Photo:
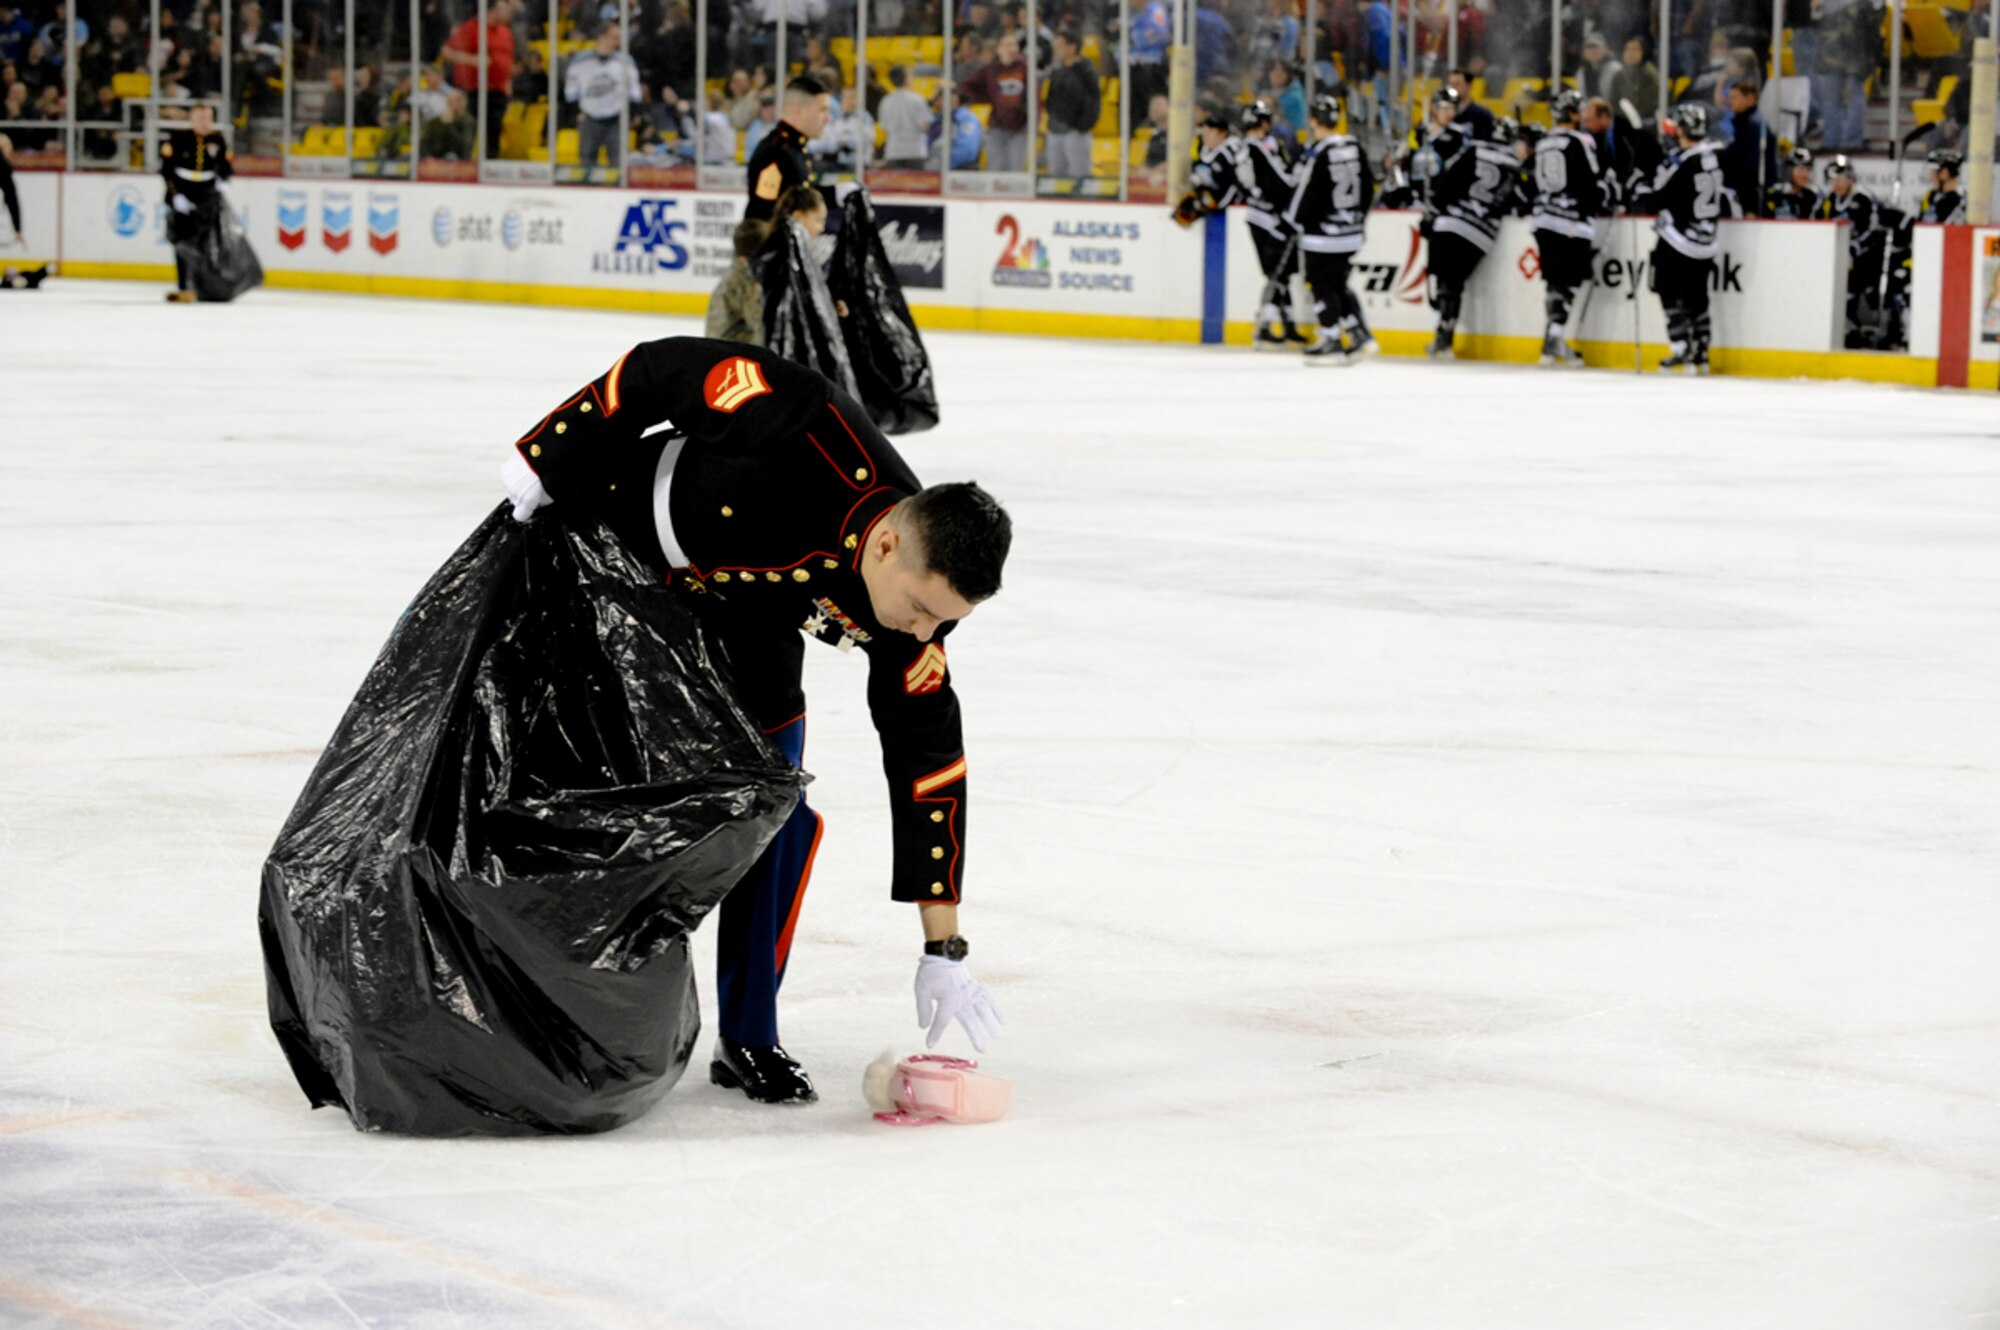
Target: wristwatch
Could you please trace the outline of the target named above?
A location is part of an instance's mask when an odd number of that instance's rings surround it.
[[[962,961],[969,953],[969,943],[961,936],[955,934],[944,940],[927,941],[924,946],[924,955],[941,957],[953,961]]]

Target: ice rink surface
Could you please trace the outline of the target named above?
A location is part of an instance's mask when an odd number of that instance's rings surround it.
[[[1007,589],[951,638],[973,772],[965,933],[1012,1023],[988,1065],[1017,1086],[1011,1119],[991,1127],[892,1130],[867,1118],[858,1081],[875,1052],[921,1048],[910,992],[919,929],[887,896],[887,820],[860,659],[811,650],[813,800],[829,820],[783,1006],[784,1042],[819,1078],[820,1105],[774,1111],[707,1085],[704,1058],[649,1118],[603,1138],[440,1142],[359,1135],[337,1110],[309,1111],[268,1031],[254,921],[259,866],[314,759],[405,602],[496,501],[506,444],[637,340],[696,331],[691,320],[260,291],[234,307],[166,307],[156,287],[66,282],[0,307],[0,1326],[121,1327],[1330,1327],[1409,1330],[1900,1330],[2000,1326],[2000,413],[1987,395],[1388,362],[1320,372],[1241,350],[934,335],[946,424],[899,445],[926,479],[975,477],[1010,504],[1019,528]]]

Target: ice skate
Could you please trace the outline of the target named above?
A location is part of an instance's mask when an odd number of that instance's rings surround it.
[[[1302,353],[1305,364],[1314,366],[1347,364],[1347,352],[1339,338],[1323,330],[1318,340],[1307,347]]]

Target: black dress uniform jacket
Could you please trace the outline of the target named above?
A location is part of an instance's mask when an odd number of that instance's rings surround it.
[[[678,587],[715,634],[741,701],[768,731],[783,727],[805,712],[800,680],[805,634],[837,646],[862,648],[869,665],[868,698],[890,788],[894,837],[893,898],[902,901],[958,901],[964,863],[967,789],[961,720],[943,647],[946,623],[928,644],[877,621],[859,570],[870,532],[896,503],[922,485],[859,405],[818,373],[756,347],[678,337],[640,344],[539,423],[515,444],[563,515],[602,518]],[[671,568],[653,515],[655,477],[669,440],[686,437],[670,482],[670,526],[688,563]]]
[[[175,130],[160,148],[160,170],[169,190],[169,200],[176,194],[187,195],[196,206],[212,198],[219,182],[232,178],[233,167],[226,141],[218,130],[201,137],[191,129]]]
[[[786,190],[811,178],[811,169],[806,147],[808,141],[802,133],[788,122],[780,120],[766,135],[750,158],[746,168],[748,191],[746,220],[769,220],[774,214],[777,203]]]

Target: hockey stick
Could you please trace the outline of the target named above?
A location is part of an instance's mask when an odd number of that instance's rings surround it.
[[[1640,294],[1638,283],[1638,252],[1640,239],[1638,221],[1636,216],[1627,217],[1631,224],[1631,258],[1627,266],[1631,287],[1634,364],[1634,375],[1642,374],[1641,323]]]
[[[1274,273],[1268,276],[1260,297],[1257,317],[1261,318],[1263,309],[1276,306],[1288,310],[1293,309],[1293,303],[1288,299],[1281,304],[1274,298],[1281,286],[1287,289],[1288,297],[1290,282],[1289,269],[1297,249],[1299,233],[1295,229],[1287,238],[1278,260],[1274,265]],[[1253,337],[1256,330],[1253,322]]]

